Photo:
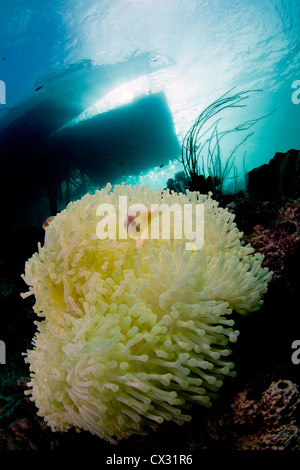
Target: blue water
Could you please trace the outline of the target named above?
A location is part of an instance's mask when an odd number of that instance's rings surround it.
[[[101,183],[108,180],[147,183],[152,187],[165,187],[167,179],[183,168],[177,160],[182,139],[199,113],[214,100],[234,86],[239,91],[249,89],[263,89],[250,97],[246,108],[229,111],[222,120],[226,127],[272,112],[276,107],[276,112],[269,117],[258,122],[254,129],[255,133],[242,147],[237,157],[237,168],[242,172],[242,159],[245,154],[247,170],[267,162],[279,151],[284,152],[291,148],[300,148],[299,118],[300,114],[300,95],[295,87],[300,77],[300,2],[295,0],[170,0],[139,1],[127,0],[96,1],[68,0],[61,1],[11,0],[0,4],[0,78],[6,85],[5,98],[0,96],[0,121],[3,132],[1,138],[20,141],[20,137],[28,134],[42,136],[38,144],[42,154],[47,140],[48,157],[51,158],[48,141],[59,134],[59,145],[67,153],[75,152],[78,160],[97,150],[106,155],[94,171],[101,172]],[[115,142],[113,148],[104,151],[108,144],[107,140],[102,140],[89,149],[79,144],[78,135],[87,143],[95,139],[95,133],[83,126],[93,127],[94,123]],[[21,149],[10,150],[10,156],[24,152],[23,159],[29,159],[33,146],[26,141]],[[223,149],[225,156],[239,140],[232,136]],[[1,161],[8,157],[6,151],[1,151]],[[157,134],[153,120],[162,132]],[[52,150],[58,152],[56,143]]]

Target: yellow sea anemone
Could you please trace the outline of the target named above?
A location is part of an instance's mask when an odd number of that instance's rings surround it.
[[[36,322],[38,329],[33,341],[33,349],[28,351],[25,359],[30,365],[31,379],[29,392],[39,411],[53,431],[65,431],[72,427],[85,430],[113,442],[140,432],[165,420],[172,420],[180,424],[190,419],[186,411],[190,402],[208,406],[223,382],[224,376],[234,375],[228,343],[236,340],[238,333],[232,329],[234,323],[230,316],[233,310],[243,314],[259,309],[271,275],[266,268],[261,268],[262,256],[254,253],[250,245],[243,246],[240,239],[242,235],[234,222],[234,215],[223,209],[211,197],[190,191],[185,195],[139,187],[107,185],[104,189],[70,204],[58,214],[46,229],[44,246],[26,262],[24,279],[30,289],[24,296],[34,294],[36,301],[34,309],[42,321]],[[204,209],[204,241],[201,249],[186,249],[186,238],[176,239],[172,235],[177,218],[171,218],[171,239],[147,239],[139,246],[133,238],[106,237],[100,241],[96,231],[99,220],[99,205],[110,204],[118,209],[120,196],[127,196],[128,203],[177,205],[183,209],[188,204],[195,208],[199,203]],[[121,219],[117,219],[117,229],[121,229]]]

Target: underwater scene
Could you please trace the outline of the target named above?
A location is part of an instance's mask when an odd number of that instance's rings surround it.
[[[208,452],[300,450],[300,315],[298,299],[300,251],[300,6],[299,0],[92,0],[12,0],[0,4],[0,299],[0,450],[97,451],[100,465],[194,465]]]

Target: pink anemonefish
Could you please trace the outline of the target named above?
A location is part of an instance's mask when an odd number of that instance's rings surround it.
[[[137,247],[141,247],[146,239],[141,238],[142,233],[144,231],[145,227],[151,225],[151,219],[157,215],[157,211],[153,211],[150,209],[145,210],[145,209],[134,211],[134,215],[130,215],[130,208],[127,213],[126,218],[124,223],[124,227],[126,228],[128,234],[133,235],[133,238],[136,238],[136,243]],[[141,231],[141,222],[142,224],[142,232]],[[140,236],[136,236],[139,232]]]
[[[129,214],[129,210],[127,213],[126,218],[124,223],[124,227],[125,227],[128,233],[129,233],[129,228],[135,229],[136,232],[140,232],[140,225],[137,221],[136,218],[138,217],[144,222],[148,221],[147,222],[149,225],[151,221],[151,211],[149,208],[146,213],[142,211],[138,211],[134,216]]]
[[[45,228],[46,230],[47,225],[48,227],[50,223],[54,218],[54,216],[52,216],[48,217],[44,222],[42,226],[44,230]]]

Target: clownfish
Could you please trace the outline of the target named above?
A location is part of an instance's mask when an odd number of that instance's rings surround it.
[[[42,226],[44,230],[45,228],[46,230],[47,225],[48,227],[50,223],[54,218],[54,216],[52,216],[48,217],[44,222]]]
[[[149,208],[146,213],[146,211],[138,211],[138,214],[132,215],[130,215],[130,211],[127,212],[126,218],[124,223],[124,227],[125,227],[128,233],[133,231],[138,232],[141,230],[140,223],[138,223],[137,218],[144,223],[146,222],[149,224],[151,221],[151,211]]]
[[[142,235],[141,226],[142,224],[142,228],[145,229],[145,227],[150,225],[151,221],[151,218],[158,214],[150,209],[146,209],[140,208],[142,210],[134,211],[134,215],[131,215],[130,210],[128,210],[124,224],[128,234],[132,235],[136,239],[136,243],[138,247],[142,246],[145,240],[136,235],[138,234]]]

